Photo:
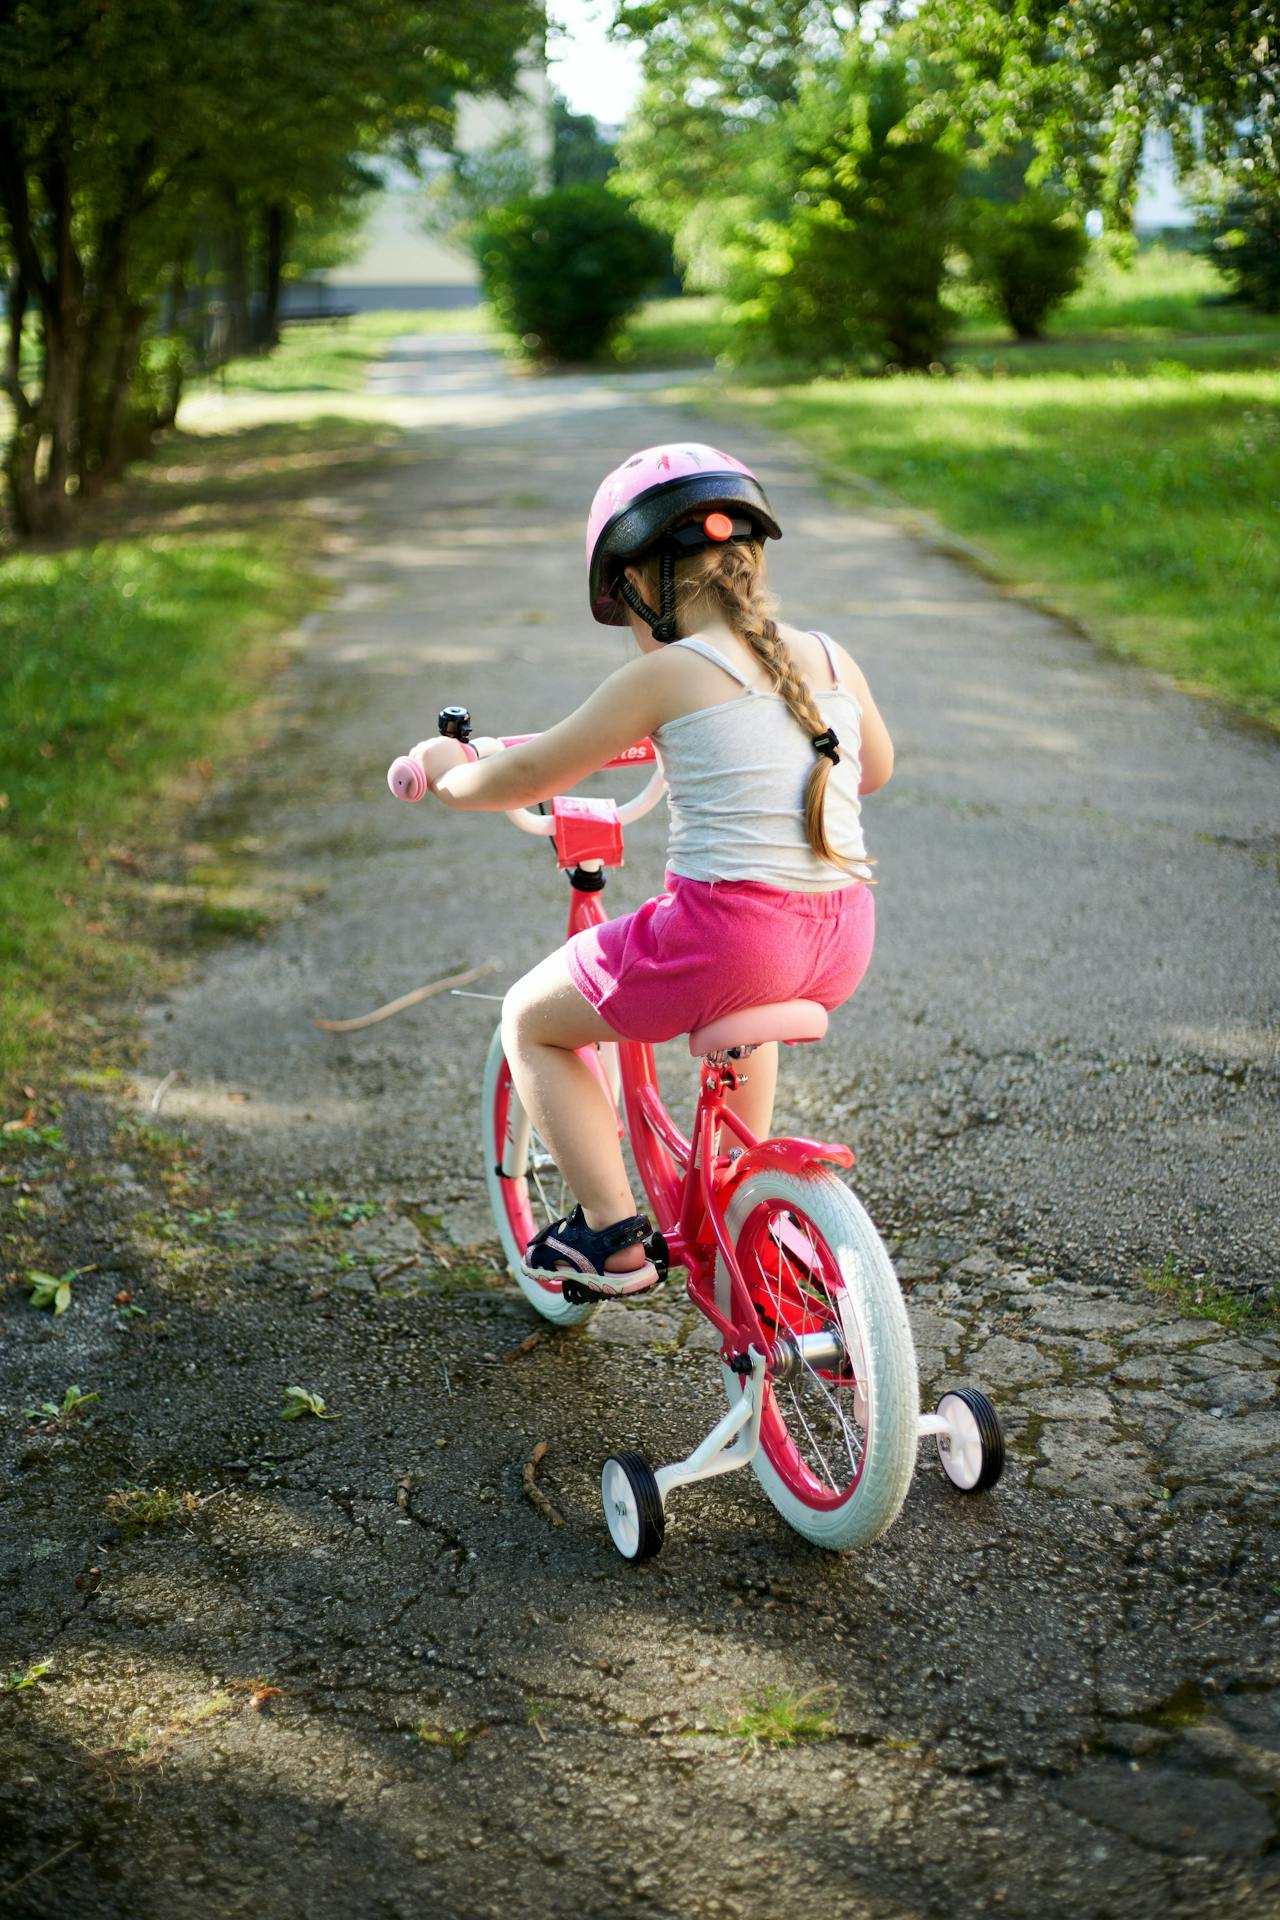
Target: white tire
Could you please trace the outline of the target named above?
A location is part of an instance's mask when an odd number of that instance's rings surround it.
[[[571,1210],[573,1200],[530,1125],[509,1076],[500,1027],[495,1032],[488,1052],[482,1094],[482,1138],[486,1183],[495,1224],[512,1277],[541,1316],[556,1326],[583,1324],[596,1310],[595,1303],[569,1304],[556,1284],[545,1285],[524,1273],[523,1261],[529,1238],[552,1219]],[[513,1178],[504,1178],[498,1169],[504,1165]]]
[[[811,1317],[838,1328],[850,1364],[838,1375],[801,1363],[792,1381],[770,1382],[754,1471],[767,1496],[791,1527],[814,1544],[838,1551],[864,1546],[886,1531],[901,1510],[914,1470],[918,1436],[919,1394],[913,1341],[902,1295],[886,1251],[871,1220],[855,1196],[824,1168],[798,1173],[767,1169],[748,1175],[729,1202],[727,1221],[737,1260],[754,1262],[753,1299],[760,1290],[782,1333],[784,1274],[824,1273],[820,1292],[804,1289],[804,1298],[824,1303]],[[722,1312],[731,1313],[729,1271],[720,1255],[716,1271],[716,1300]],[[722,1367],[726,1396],[734,1406],[745,1388],[742,1378]],[[777,1255],[790,1244],[789,1264],[778,1265]]]

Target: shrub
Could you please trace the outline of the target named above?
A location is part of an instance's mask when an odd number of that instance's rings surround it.
[[[511,201],[482,222],[473,241],[487,295],[503,324],[516,334],[529,356],[586,361],[596,356],[629,312],[641,304],[667,264],[666,246],[617,196],[601,185],[582,183]]]
[[[1223,270],[1237,299],[1264,312],[1280,312],[1280,187],[1267,181],[1260,192],[1237,181],[1224,193],[1217,205],[1206,211],[1200,222],[1209,257]]]
[[[788,210],[743,228],[737,245],[733,286],[746,339],[754,335],[786,359],[844,366],[868,355],[904,368],[924,368],[937,359],[945,341],[948,317],[941,295],[959,167],[944,120],[930,113],[902,61],[859,49],[836,73],[812,84],[780,126],[778,146],[770,167],[773,205]]]
[[[1088,251],[1088,240],[1079,222],[1049,195],[1032,193],[1010,203],[979,200],[969,205],[966,228],[973,273],[1019,338],[1038,339],[1048,314],[1080,286]]]

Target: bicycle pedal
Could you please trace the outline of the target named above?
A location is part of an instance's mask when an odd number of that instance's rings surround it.
[[[645,1288],[628,1293],[603,1290],[583,1281],[565,1276],[562,1280],[562,1297],[571,1305],[619,1302],[626,1304],[650,1297],[661,1288],[667,1276],[663,1270],[658,1281]]]

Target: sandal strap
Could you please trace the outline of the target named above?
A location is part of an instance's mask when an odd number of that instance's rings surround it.
[[[585,1263],[584,1270],[603,1276],[606,1258],[634,1245],[644,1245],[653,1230],[647,1216],[635,1215],[600,1230],[591,1229],[585,1221],[580,1204],[567,1216],[541,1229],[528,1245],[527,1257],[532,1259],[535,1248],[546,1248],[548,1252],[576,1257]]]

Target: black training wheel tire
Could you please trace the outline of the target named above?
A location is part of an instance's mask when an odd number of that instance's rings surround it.
[[[646,1458],[638,1452],[628,1452],[607,1458],[601,1474],[601,1494],[606,1520],[613,1543],[625,1559],[635,1563],[651,1558],[661,1549],[665,1536],[665,1517],[662,1499],[654,1471]]]
[[[1005,1465],[1005,1443],[999,1418],[991,1401],[979,1390],[961,1387],[944,1394],[938,1405],[937,1412],[963,1429],[964,1439],[958,1444],[947,1434],[937,1435],[939,1456],[944,1472],[958,1491],[974,1494],[990,1490],[1000,1481]]]

